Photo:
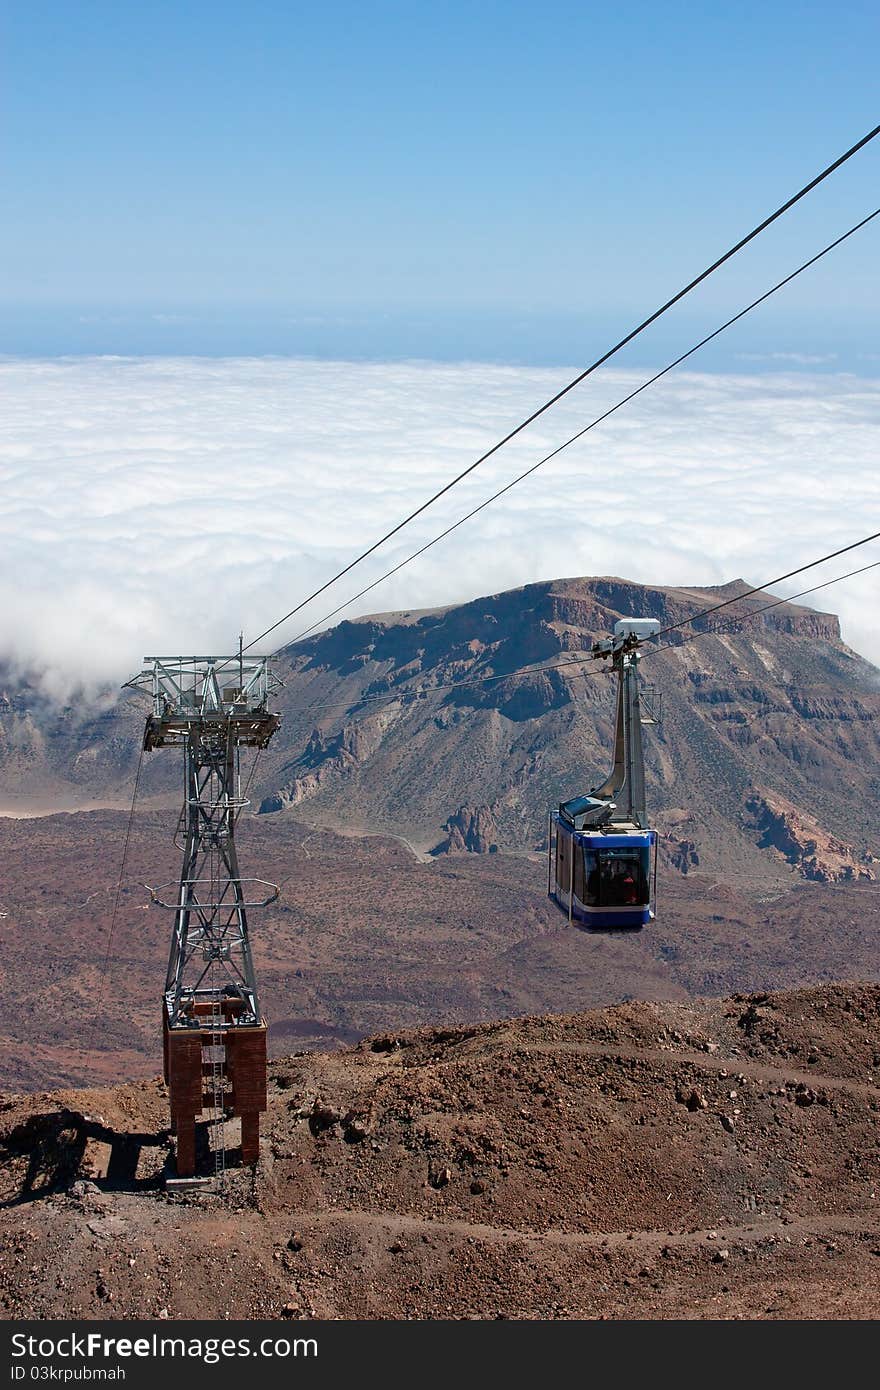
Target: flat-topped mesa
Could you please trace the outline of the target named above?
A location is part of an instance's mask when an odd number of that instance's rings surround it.
[[[293,659],[308,652],[320,665],[327,664],[344,676],[354,676],[365,667],[390,664],[397,680],[439,667],[449,671],[459,663],[463,671],[477,661],[489,659],[503,645],[504,665],[520,667],[548,660],[557,652],[583,649],[586,640],[610,631],[615,621],[638,614],[664,625],[687,623],[686,632],[732,633],[744,622],[745,632],[771,632],[841,643],[838,617],[781,600],[770,591],[752,592],[754,586],[741,578],[721,586],[680,587],[639,584],[612,576],[544,581],[444,608],[350,619],[285,651]],[[731,600],[730,605],[716,614],[706,611]]]
[[[693,631],[734,631],[739,621],[746,620],[751,631],[766,630],[836,642],[841,642],[839,619],[833,614],[820,612],[785,601],[776,606],[780,597],[769,591],[753,592],[754,586],[742,578],[720,586],[684,588],[634,584],[620,578],[602,578],[561,580],[542,586],[528,586],[535,591],[546,589],[546,604],[536,604],[536,613],[552,625],[574,628],[587,632],[599,632],[609,626],[610,616],[632,612],[655,618],[664,625],[687,621]],[[701,615],[701,611],[732,600],[731,606],[716,614]]]
[[[841,639],[839,619],[835,614],[822,612],[787,601],[770,590],[753,591],[754,586],[744,579],[737,579],[724,585],[698,589],[672,591],[687,597],[692,604],[691,595],[703,600],[707,607],[737,599],[719,614],[709,614],[705,619],[697,617],[691,625],[695,631],[719,631],[735,629],[738,621],[747,620],[747,630],[757,632],[763,628],[769,631],[839,643]]]

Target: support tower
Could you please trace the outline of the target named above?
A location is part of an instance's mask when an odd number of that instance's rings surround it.
[[[207,1109],[213,1119],[214,1168],[219,1176],[225,1169],[225,1120],[230,1113],[241,1118],[241,1162],[256,1163],[259,1153],[259,1115],[266,1107],[266,1022],[260,1009],[248,931],[248,910],[269,905],[279,894],[276,886],[259,879],[241,878],[235,845],[236,820],[246,802],[241,793],[240,750],[265,748],[279,724],[279,716],[267,708],[273,682],[266,658],[246,658],[241,651],[235,657],[147,657],[144,671],[129,684],[150,691],[154,703],[144,733],[144,750],[151,751],[169,744],[183,749],[184,799],[175,840],[183,854],[180,882],[150,889],[153,901],[175,913],[163,1002],[163,1045],[165,1078],[169,1088],[172,1129],[177,1137],[177,1174],[183,1178],[196,1173],[195,1121]]]

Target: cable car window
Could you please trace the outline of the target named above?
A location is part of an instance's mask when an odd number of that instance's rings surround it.
[[[573,890],[575,897],[582,902],[586,901],[585,896],[585,854],[578,853],[577,847],[573,846],[574,860],[574,875]]]
[[[569,885],[569,872],[570,856],[573,852],[573,847],[570,837],[565,834],[558,834],[557,839],[557,854],[556,871],[557,885],[567,896]]]
[[[595,907],[599,905],[599,855],[593,851],[585,849],[583,854],[585,878],[585,895],[582,900],[587,906]]]
[[[585,851],[586,895],[583,899],[586,905],[595,907],[640,905],[649,903],[650,849],[642,847],[601,850],[597,852]]]

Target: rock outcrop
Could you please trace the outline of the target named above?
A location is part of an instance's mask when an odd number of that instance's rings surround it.
[[[458,852],[489,853],[498,851],[498,829],[490,806],[485,805],[477,807],[462,806],[443,826],[448,838],[438,849],[438,853],[454,853]]]
[[[777,795],[756,793],[746,801],[746,810],[758,834],[761,847],[772,850],[797,869],[805,879],[818,882],[846,882],[858,879],[870,881],[875,878],[875,856],[869,851],[857,852],[853,846],[823,831],[815,820]]]

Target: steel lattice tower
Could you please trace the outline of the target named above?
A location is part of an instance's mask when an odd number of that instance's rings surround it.
[[[278,888],[260,879],[241,878],[235,844],[236,821],[245,802],[241,792],[240,750],[265,748],[279,724],[279,717],[267,708],[272,682],[266,658],[245,658],[241,652],[235,657],[146,658],[146,669],[129,684],[150,691],[154,702],[144,732],[144,749],[151,751],[169,744],[183,747],[184,798],[176,840],[184,855],[179,883],[150,890],[154,902],[175,912],[163,1003],[165,1075],[169,1085],[172,1125],[176,1133],[178,1175],[187,1176],[195,1172],[195,1119],[207,1105],[214,1113],[217,1172],[225,1168],[225,1116],[228,1110],[242,1117],[242,1161],[254,1163],[259,1155],[259,1114],[266,1106],[266,1024],[260,1009],[248,931],[248,909],[269,905],[277,896]]]

